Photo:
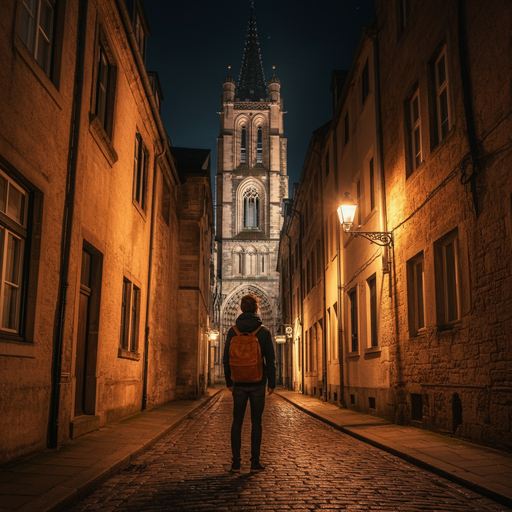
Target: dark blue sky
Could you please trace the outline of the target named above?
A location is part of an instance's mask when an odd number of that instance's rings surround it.
[[[159,73],[164,96],[162,107],[163,123],[174,146],[212,149],[212,172],[216,173],[216,140],[219,133],[219,102],[222,91],[222,82],[227,73],[227,66],[232,64],[232,76],[238,80],[250,10],[250,0],[144,0],[152,34],[148,40],[147,69]],[[255,9],[261,53],[266,81],[272,77],[272,66],[276,64],[276,75],[281,81],[281,91],[286,112],[284,129],[288,142],[288,172],[291,184],[298,181],[312,132],[332,118],[332,98],[330,92],[331,73],[333,69],[348,69],[362,30],[374,16],[374,0],[255,0]]]

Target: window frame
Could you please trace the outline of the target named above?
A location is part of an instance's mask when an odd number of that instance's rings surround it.
[[[348,297],[349,317],[349,353],[354,354],[358,354],[360,349],[359,338],[359,322],[358,299],[357,286],[347,292]]]
[[[134,154],[133,192],[132,197],[133,202],[142,212],[146,213],[147,203],[148,175],[149,153],[144,143],[141,135],[137,132],[135,137]]]
[[[462,297],[461,293],[462,287],[460,269],[460,244],[457,228],[434,243],[435,266],[436,302],[437,322],[438,328],[442,330],[451,328],[460,322],[462,318],[462,309],[461,305]],[[448,277],[449,268],[447,260],[447,247],[453,244],[453,249],[452,254],[453,260],[449,262],[451,267],[450,271],[451,275]],[[450,317],[454,309],[456,312],[456,318]],[[452,286],[450,291],[450,282]]]
[[[19,34],[20,38],[46,75],[51,80],[53,70],[54,56],[54,47],[56,18],[56,0],[32,0],[35,4],[35,12],[32,12],[28,6],[26,1],[21,0],[21,25]],[[49,26],[44,29],[41,26],[41,13],[43,3],[51,10],[51,17]],[[48,48],[46,54],[47,62],[41,62],[39,53],[41,36],[45,39],[48,44]],[[28,27],[24,36],[24,26]],[[27,25],[24,21],[28,19]]]
[[[141,302],[141,288],[134,283],[129,277],[123,276],[123,283],[121,301],[121,314],[118,356],[119,358],[136,359],[140,358],[139,350]]]
[[[414,337],[426,332],[426,323],[427,325],[426,314],[425,285],[425,260],[423,251],[408,260],[406,264],[407,277],[408,311],[409,335]],[[421,291],[420,288],[419,272],[421,272]],[[417,269],[421,263],[421,270]]]
[[[420,93],[418,87],[412,96],[409,102],[410,141],[410,150],[411,174],[422,164],[423,160],[422,136],[421,123],[421,112]],[[417,102],[417,117],[415,117],[415,110],[414,103]],[[419,156],[419,162],[418,159],[418,154]]]
[[[447,51],[446,44],[438,54],[433,63],[434,70],[433,71],[435,102],[435,116],[436,120],[435,124],[436,128],[436,140],[438,144],[448,136],[452,125],[451,118],[451,109],[448,64]],[[444,79],[440,84],[439,69],[439,64],[442,59],[444,59]],[[442,114],[443,102],[442,98],[443,94],[445,98],[446,118],[441,118]],[[443,135],[443,127],[446,122],[446,129]]]
[[[377,278],[375,273],[367,279],[368,301],[368,320],[369,344],[368,348],[373,349],[379,346],[379,336],[378,301],[377,299],[378,295]]]

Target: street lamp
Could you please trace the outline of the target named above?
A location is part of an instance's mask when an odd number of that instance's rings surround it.
[[[373,232],[351,231],[350,230],[353,224],[354,219],[357,206],[352,200],[349,192],[345,192],[343,199],[337,210],[340,222],[344,231],[347,233],[357,236],[361,236],[373,243],[382,246],[393,247],[393,232]]]

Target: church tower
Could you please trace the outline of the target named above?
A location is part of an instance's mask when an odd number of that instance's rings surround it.
[[[280,326],[279,276],[276,270],[279,239],[282,225],[281,206],[288,193],[287,158],[287,143],[283,130],[283,101],[280,93],[281,83],[275,76],[266,83],[260,53],[255,16],[254,1],[251,1],[250,16],[238,83],[229,75],[224,79],[220,110],[220,133],[217,144],[218,153],[216,183],[216,284],[214,294],[214,323],[220,327],[220,355],[226,334],[240,312],[239,305],[241,297],[248,293],[255,293],[260,299],[260,315],[264,323],[275,335]]]

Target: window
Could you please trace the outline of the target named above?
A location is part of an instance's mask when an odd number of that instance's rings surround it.
[[[357,215],[357,226],[361,226],[362,213],[361,210],[361,190],[360,181],[358,181],[356,185],[356,189]]]
[[[53,30],[55,11],[55,2],[52,0],[24,0],[23,5],[21,29],[20,37],[29,50],[34,56],[41,67],[48,77],[51,73],[52,57]]]
[[[359,347],[358,342],[358,319],[357,296],[357,292],[355,289],[349,293],[350,319],[350,334],[351,338],[350,351],[353,352],[357,352]]]
[[[109,137],[112,138],[112,131],[114,111],[115,84],[116,80],[116,67],[110,61],[106,49],[105,43],[100,40],[98,51],[98,62],[96,82],[96,93],[94,111],[101,125]]]
[[[459,242],[457,230],[435,243],[435,261],[436,283],[437,315],[438,325],[443,326],[459,321],[461,318],[460,295],[459,258]]]
[[[416,421],[422,421],[423,417],[423,402],[421,394],[411,394],[411,420]]]
[[[255,229],[259,227],[259,197],[256,188],[252,187],[246,190],[243,195],[244,201],[244,228],[251,229]]]
[[[18,185],[5,174],[0,172],[0,304],[0,331],[15,334],[21,334],[22,296],[24,281],[24,273],[23,264],[25,257],[25,246],[28,235],[27,228],[28,204],[28,192]]]
[[[365,63],[361,77],[362,95],[362,103],[364,104],[365,101],[368,96],[369,92],[370,83],[369,82],[369,73],[368,58]]]
[[[349,139],[349,127],[350,129],[349,120],[349,115],[348,110],[345,115],[344,121],[345,139],[345,145],[348,143]]]
[[[260,126],[257,131],[257,163],[262,163],[262,130]]]
[[[138,204],[141,209],[145,212],[146,206],[147,182],[147,173],[148,155],[144,144],[140,134],[136,134],[135,142],[134,161],[134,175],[133,198],[134,202]]]
[[[410,117],[411,134],[410,136],[411,152],[412,172],[422,163],[421,125],[420,107],[419,96],[419,89],[414,94],[409,104]]]
[[[139,2],[137,2],[137,8],[136,6],[134,29],[135,37],[138,43],[140,53],[143,61],[145,61],[146,47],[146,41],[147,31],[144,25],[141,9]]]
[[[375,190],[374,169],[374,160],[372,157],[369,162],[369,177],[370,199],[370,211],[373,211],[375,207]]]
[[[337,311],[338,307],[337,306],[337,301],[333,306],[333,310],[331,318],[332,322],[332,326],[331,330],[332,334],[333,352],[333,357],[336,361],[339,357],[339,346],[338,335],[339,337]]]
[[[410,334],[413,336],[417,335],[420,330],[425,328],[424,285],[424,259],[423,252],[416,256],[407,262],[407,279],[408,301],[408,317]]]
[[[124,277],[123,282],[121,312],[120,337],[120,350],[130,352],[138,352],[139,321],[140,311],[140,289],[136,286],[128,279]]]
[[[370,320],[370,347],[378,347],[378,333],[377,310],[377,283],[376,278],[377,277],[373,276],[367,280],[368,286],[369,298]]]
[[[437,135],[437,142],[441,142],[447,135],[451,127],[450,117],[449,92],[449,84],[446,57],[446,49],[445,47],[436,60],[434,66],[436,101]]]
[[[326,177],[329,173],[330,171],[330,164],[329,151],[327,151],[325,158],[325,175]]]
[[[171,199],[171,194],[169,185],[168,185],[166,180],[164,177],[163,182],[162,190],[161,209],[161,213],[166,224],[168,227],[170,224]]]
[[[317,239],[316,242],[316,250],[317,254],[316,258],[317,266],[317,277],[319,280],[322,276],[322,260],[321,243],[319,239]]]
[[[238,253],[237,257],[238,263],[238,274],[241,275],[243,274],[243,255],[242,253]]]
[[[245,164],[246,162],[246,128],[242,126],[241,135],[241,151],[240,160],[241,164]]]
[[[265,256],[262,256],[261,259],[261,271],[263,275],[265,272]]]

